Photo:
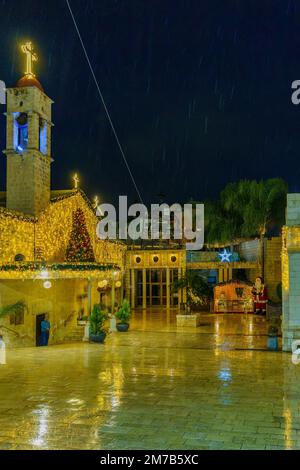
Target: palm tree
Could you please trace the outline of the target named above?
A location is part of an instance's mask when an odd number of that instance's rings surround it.
[[[188,305],[192,308],[203,307],[203,306],[209,309],[209,303],[213,298],[213,288],[199,273],[192,270],[187,270],[185,276],[174,281],[172,288],[173,291],[176,292],[180,289],[187,288],[187,301]]]
[[[227,210],[224,206],[221,201],[213,202],[209,201],[205,203],[205,211],[204,209],[205,217],[205,240],[208,246],[211,245],[224,245],[229,244],[239,236],[241,222],[239,214],[236,211],[231,209]]]
[[[258,182],[256,181],[242,180],[237,183],[229,184],[224,190],[221,195],[221,200],[227,210],[233,210],[239,214],[243,221],[240,228],[241,236],[249,237],[260,236],[260,246],[261,252],[260,256],[261,262],[261,275],[264,276],[264,238],[268,230],[275,226],[281,226],[284,224],[287,189],[287,184],[282,178],[274,178]]]

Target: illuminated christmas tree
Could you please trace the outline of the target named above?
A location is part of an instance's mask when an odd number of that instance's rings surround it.
[[[77,209],[73,214],[73,218],[72,229],[68,246],[66,252],[66,260],[74,262],[94,262],[95,259],[92,246],[86,225],[83,211],[81,209]]]

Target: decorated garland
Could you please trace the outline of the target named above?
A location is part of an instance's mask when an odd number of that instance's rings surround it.
[[[70,270],[79,271],[91,271],[96,270],[100,271],[115,270],[119,270],[118,266],[114,264],[85,263],[56,263],[50,264],[35,262],[27,262],[29,263],[6,264],[0,265],[0,272],[3,271],[37,271],[41,270],[60,271]]]

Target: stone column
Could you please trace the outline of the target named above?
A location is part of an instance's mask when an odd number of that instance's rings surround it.
[[[131,302],[130,295],[130,291],[131,271],[130,269],[126,269],[124,280],[125,284],[125,296],[128,301]]]
[[[178,294],[178,310],[180,310],[180,303],[182,302],[182,298],[181,294],[182,289],[180,289],[182,288],[178,289],[177,296]],[[181,277],[181,268],[179,268],[178,271],[178,278],[180,281]]]
[[[166,306],[168,310],[170,307],[170,268],[167,267],[166,270]]]
[[[88,316],[92,315],[91,314],[92,308],[92,283],[91,279],[88,279],[88,286],[87,290],[88,296]]]
[[[17,145],[17,128],[14,124],[14,118],[12,114],[6,114],[7,126],[7,138],[6,149],[9,150],[15,150],[15,149]]]
[[[187,302],[187,291],[186,286],[184,289],[183,287],[182,298],[182,302],[185,303]],[[186,275],[186,270],[184,269],[182,269],[182,277],[184,278]]]
[[[39,149],[39,116],[37,113],[33,112],[28,112],[28,148],[31,149]]]
[[[146,309],[147,305],[146,288],[146,270],[147,269],[143,268],[142,273],[142,305],[143,309]]]
[[[135,288],[136,290],[135,281],[135,270],[133,269],[131,269],[131,307],[134,308],[135,308],[136,303],[135,298]]]
[[[115,280],[113,276],[112,280],[111,295],[111,311],[112,315],[114,313],[115,297]]]
[[[300,339],[300,194],[287,194],[286,226],[283,229],[282,264],[282,305],[283,309],[282,328],[283,351],[291,351],[293,341]]]
[[[123,275],[120,280],[121,281],[121,285],[119,289],[119,304],[121,305],[123,301],[124,295],[124,285],[125,279]]]

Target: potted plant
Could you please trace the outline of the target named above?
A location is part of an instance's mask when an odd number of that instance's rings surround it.
[[[90,341],[99,343],[103,343],[107,334],[107,330],[104,327],[105,321],[106,321],[108,317],[107,313],[104,312],[99,304],[95,304],[92,310],[92,313],[90,317],[90,333],[89,335]]]
[[[180,310],[178,315],[176,315],[176,320],[177,326],[184,327],[197,327],[200,323],[200,311],[209,312],[210,310],[210,303],[213,297],[213,289],[204,278],[197,273],[191,271],[187,271],[186,276],[176,280],[173,284],[172,288],[173,292],[182,292],[186,290],[187,303],[180,303]]]
[[[124,332],[128,331],[129,325],[128,321],[129,322],[131,315],[131,311],[130,306],[128,300],[124,299],[122,304],[115,316],[119,321],[116,326],[118,331],[120,332]]]

